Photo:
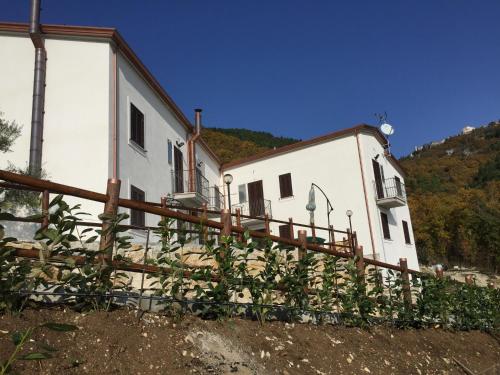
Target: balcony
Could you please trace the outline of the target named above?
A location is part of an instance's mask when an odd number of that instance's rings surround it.
[[[218,187],[219,186],[214,186],[210,188],[210,193],[209,200],[207,205],[207,209],[210,211],[217,211],[218,213],[216,214],[212,213],[208,213],[208,217],[216,217],[220,216],[219,212],[224,208],[224,196],[220,191]]]
[[[172,171],[172,185],[173,197],[184,206],[197,208],[209,202],[209,181],[203,176],[199,170],[196,170],[195,177],[194,186],[190,187],[189,180],[189,171],[184,171]]]
[[[255,230],[264,228],[265,226],[264,218],[267,213],[269,218],[272,218],[271,201],[266,199],[261,199],[233,205],[232,204],[231,210],[234,214],[238,208],[241,215],[252,217],[241,217],[241,223],[244,227]]]
[[[398,177],[394,177],[388,179],[376,181],[375,184],[375,188],[377,195],[377,204],[382,207],[390,209],[391,208],[405,206],[407,203],[406,193],[404,184]]]

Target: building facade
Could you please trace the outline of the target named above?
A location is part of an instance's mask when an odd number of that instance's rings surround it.
[[[193,148],[195,183],[190,182],[190,154],[188,147],[197,130],[180,110],[118,33],[115,29],[45,25],[41,27],[47,57],[46,70],[42,166],[49,180],[98,192],[105,192],[107,179],[115,177],[122,181],[120,197],[139,199],[159,203],[162,196],[181,203],[208,204],[211,208],[220,209],[224,202],[216,196],[220,186],[219,160],[200,137]],[[32,104],[34,49],[28,33],[28,24],[2,23],[0,27],[0,49],[9,57],[0,60],[0,110],[6,120],[14,120],[23,126],[22,134],[15,142],[13,151],[0,160],[0,168],[5,169],[10,163],[18,167],[27,167],[30,150],[30,128]],[[131,224],[155,225],[159,219],[151,215],[131,215]],[[86,201],[82,208],[96,219],[103,209],[102,204]]]
[[[346,211],[352,211],[352,226],[364,251],[365,256],[396,264],[400,257],[407,257],[410,268],[419,269],[404,185],[404,174],[397,162],[387,151],[387,141],[377,128],[361,125],[223,165],[200,137],[201,113],[197,110],[193,126],[115,29],[48,25],[42,25],[41,30],[47,57],[46,64],[42,164],[48,180],[104,193],[107,178],[119,178],[122,183],[120,197],[160,203],[161,197],[167,197],[174,203],[190,207],[206,207],[216,211],[228,205],[223,175],[232,174],[231,211],[239,209],[242,214],[262,218],[266,213],[274,218],[309,224],[310,216],[306,209],[311,185],[316,184],[331,201],[334,210],[328,217],[326,201],[316,190],[315,226],[327,227],[329,219],[334,228],[344,230],[350,226]],[[23,131],[13,148],[0,162],[0,168],[5,169],[11,163],[19,167],[26,167],[30,153],[30,130],[33,84],[34,49],[26,24],[0,23],[0,48],[7,57],[0,60],[0,110],[5,118],[23,125]],[[158,217],[131,211],[130,224],[156,225]],[[96,219],[103,209],[102,204],[86,201],[82,208]],[[245,219],[242,224],[253,229],[262,229],[262,220]],[[272,235],[285,235],[286,227],[271,224]],[[328,237],[327,233],[317,232],[317,237]]]
[[[314,213],[314,226],[328,228],[328,222],[336,229],[345,230],[351,226],[346,212],[351,211],[352,230],[356,232],[359,244],[363,246],[365,256],[397,265],[400,257],[407,258],[410,268],[418,269],[418,265],[409,209],[407,204],[403,172],[397,161],[387,152],[387,141],[377,128],[365,124],[354,127],[266,152],[249,158],[223,165],[223,173],[233,175],[231,187],[232,210],[240,209],[242,214],[254,216],[268,215],[283,220],[292,218],[294,222],[310,223],[310,214],[306,208],[312,183],[316,185],[315,194],[316,209]],[[289,236],[286,224],[271,223],[272,234]],[[262,228],[263,222],[243,218],[243,223],[254,229]],[[328,231],[316,230],[316,236],[328,241]],[[328,197],[334,209],[329,216],[326,198],[319,189]],[[312,236],[312,230],[308,228],[308,236]]]

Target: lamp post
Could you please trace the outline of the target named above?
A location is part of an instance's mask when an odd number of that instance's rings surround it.
[[[351,210],[347,210],[346,213],[347,217],[348,215],[350,230],[352,235],[352,225],[351,218],[353,214],[353,211]]]
[[[306,208],[311,214],[311,220],[314,220],[314,211],[316,207],[316,205],[314,201],[314,187],[318,188],[318,190],[322,193],[326,200],[327,206],[327,214],[328,228],[330,229],[330,215],[333,210],[333,207],[329,199],[325,193],[319,186],[312,182],[309,197],[309,202]],[[329,234],[329,243],[333,242],[332,241],[332,234],[330,230],[328,232]]]
[[[229,211],[231,214],[231,202],[230,185],[233,180],[233,176],[230,174],[225,174],[223,177],[224,182],[227,186],[228,201]]]

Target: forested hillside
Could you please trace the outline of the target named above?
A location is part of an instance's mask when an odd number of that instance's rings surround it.
[[[420,261],[424,263],[441,262],[452,265],[473,265],[492,270],[498,271],[500,267],[500,123],[496,122],[475,130],[469,134],[450,137],[441,143],[429,144],[410,156],[402,158],[401,162],[407,174],[405,181],[408,193],[415,238]],[[223,129],[213,128],[203,130],[203,137],[215,152],[226,162],[255,154],[270,148],[282,146],[298,141],[290,138],[275,137],[269,133],[240,129]]]
[[[271,148],[283,146],[300,141],[297,139],[273,136],[271,133],[244,129],[239,129],[233,128],[229,129],[217,128],[204,128],[202,135],[205,140],[221,159],[223,163],[253,155]]]
[[[400,160],[407,174],[406,181],[414,231],[420,261],[424,263],[442,262],[450,264],[473,265],[492,270],[498,271],[500,264],[500,123],[496,122],[475,130],[468,134],[449,137],[441,144],[427,145],[421,150]]]

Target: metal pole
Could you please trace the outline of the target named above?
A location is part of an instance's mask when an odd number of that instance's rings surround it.
[[[230,183],[227,183],[228,199],[228,208],[230,214],[231,212],[231,198],[230,187]]]
[[[330,228],[330,215],[331,211],[329,211],[329,204],[327,200],[327,214],[328,228]],[[329,243],[333,242],[332,241],[331,231],[329,230],[328,229],[329,239]]]
[[[141,279],[141,283],[139,299],[138,304],[139,311],[139,315],[142,310],[142,301],[144,286],[145,271],[145,267],[144,266],[142,273]],[[147,233],[146,242],[144,256],[143,265],[145,266],[147,263],[147,256],[149,245],[150,231],[148,228]]]
[[[347,217],[349,218],[349,222],[351,234],[352,232],[352,225],[351,216]]]

